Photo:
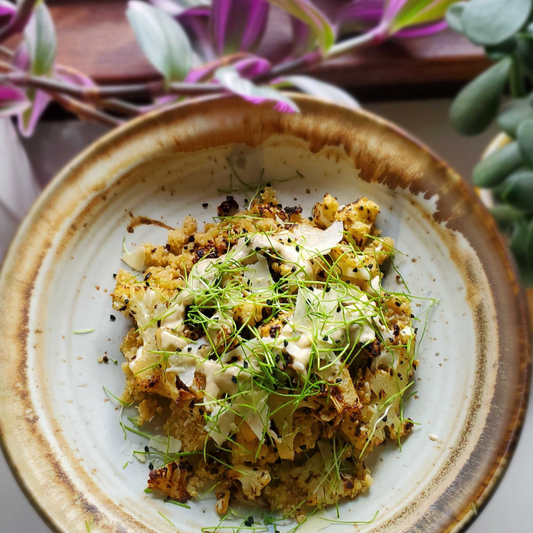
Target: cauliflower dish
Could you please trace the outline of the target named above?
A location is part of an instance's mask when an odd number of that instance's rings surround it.
[[[337,504],[342,498],[355,498],[370,487],[373,478],[364,461],[369,452],[387,439],[399,440],[411,430],[414,422],[404,417],[402,400],[416,366],[414,322],[408,294],[383,290],[383,271],[394,251],[394,242],[376,227],[380,206],[364,197],[343,206],[329,194],[313,208],[311,216],[303,216],[301,207],[283,207],[271,186],[266,186],[241,210],[231,195],[218,207],[218,215],[199,232],[195,219],[186,217],[181,228],[169,231],[166,247],[146,243],[121,257],[132,269],[117,272],[112,306],[133,322],[121,346],[126,384],[122,400],[137,407],[136,429],[160,417],[160,436],[145,449],[150,458],[148,490],[181,504],[211,489],[216,496],[216,510],[223,516],[233,502],[247,501],[301,520],[310,511]]]

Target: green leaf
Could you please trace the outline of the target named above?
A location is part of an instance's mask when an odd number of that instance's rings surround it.
[[[289,77],[282,78],[291,85],[308,94],[319,97],[324,100],[351,108],[359,108],[360,106],[358,102],[349,94],[343,90],[330,84],[323,82],[307,76],[287,76]]]
[[[517,45],[517,55],[523,68],[529,77],[533,80],[533,41],[529,38],[525,39],[519,39]]]
[[[474,169],[473,174],[473,181],[476,186],[486,188],[490,188],[495,186],[502,182],[506,177],[520,167],[522,163],[522,159],[520,150],[516,141],[514,141],[500,148],[478,163]]]
[[[391,32],[394,33],[408,26],[423,24],[427,24],[444,18],[449,7],[454,4],[456,0],[408,0],[393,19],[391,26]]]
[[[165,12],[146,3],[138,1],[130,1],[126,13],[140,46],[149,61],[164,77],[168,81],[179,81],[185,78],[191,68],[193,55],[191,44],[185,32],[177,21]]]
[[[490,209],[491,214],[496,221],[499,227],[503,231],[507,231],[513,227],[517,219],[524,215],[522,212],[509,205],[499,204]]]
[[[520,123],[517,130],[517,139],[520,150],[523,158],[527,164],[533,167],[533,120],[531,118]]]
[[[36,7],[30,21],[25,29],[24,33],[26,45],[30,59],[30,69],[32,74],[40,76],[50,74],[56,54],[57,43],[55,30],[52,18],[44,2],[40,2]]]
[[[335,36],[333,28],[331,24],[319,9],[306,0],[267,0],[272,4],[277,6],[296,18],[302,21],[310,27],[316,38],[322,53],[327,52],[335,42]]]
[[[528,223],[526,219],[524,217],[517,219],[515,224],[510,244],[510,248],[519,264],[523,265],[527,264],[527,255]]]
[[[485,47],[485,51],[488,57],[496,61],[507,55],[513,54],[517,47],[517,39],[514,38],[516,37],[512,37],[496,45],[490,45]]]
[[[528,98],[515,99],[511,104],[507,106],[499,116],[497,120],[500,129],[512,138],[516,138],[517,133],[517,129],[521,122],[533,118],[533,108],[530,104]]]
[[[501,195],[503,201],[515,208],[524,212],[533,212],[533,171],[526,169],[521,169],[511,174],[505,181],[505,187]]]
[[[283,112],[299,112],[298,106],[287,96],[273,88],[268,86],[257,86],[249,80],[242,78],[234,66],[230,66],[222,67],[216,70],[214,78],[227,90],[255,104],[259,104],[265,101],[272,101],[276,103],[274,109]]]
[[[462,20],[462,16],[467,2],[456,2],[450,6],[446,12],[445,18],[450,28],[459,33],[464,33],[464,26]]]
[[[513,36],[527,21],[531,11],[531,0],[470,0],[465,7],[462,18],[464,32],[469,39],[476,44],[483,45],[496,45]]]
[[[497,114],[511,64],[511,58],[504,58],[490,68],[464,87],[455,99],[450,110],[450,117],[453,125],[459,132],[465,135],[474,135],[486,130]]]
[[[533,219],[528,223],[526,239],[525,254],[526,263],[530,270],[533,270]]]

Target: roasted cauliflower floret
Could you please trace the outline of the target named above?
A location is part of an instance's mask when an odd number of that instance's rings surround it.
[[[255,467],[239,466],[239,471],[231,470],[227,473],[229,478],[240,482],[245,499],[252,500],[259,498],[264,487],[270,483],[271,477],[269,469],[265,467]]]
[[[367,241],[367,235],[371,234],[372,228],[380,209],[377,204],[364,197],[355,202],[348,204],[340,208],[336,214],[336,220],[342,221],[345,229],[353,239],[356,245],[362,249]]]
[[[328,193],[324,197],[323,202],[316,203],[312,210],[313,220],[316,225],[321,228],[328,228],[336,219],[337,213],[339,206],[337,199]]]

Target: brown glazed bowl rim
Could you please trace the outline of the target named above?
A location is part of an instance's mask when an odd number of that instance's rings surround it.
[[[114,146],[173,124],[180,124],[192,117],[217,115],[223,109],[229,117],[242,114],[244,124],[249,120],[247,115],[268,121],[269,132],[259,132],[257,140],[247,138],[236,130],[228,130],[226,140],[217,144],[232,144],[239,141],[256,147],[270,134],[286,134],[298,137],[308,142],[312,151],[318,151],[327,146],[344,146],[347,151],[353,140],[350,136],[350,126],[365,125],[390,138],[396,139],[400,145],[424,160],[434,179],[395,176],[393,167],[386,169],[394,178],[380,176],[374,161],[368,161],[373,170],[363,179],[383,183],[393,188],[391,179],[397,179],[394,185],[430,195],[450,189],[460,205],[452,208],[441,203],[438,213],[438,222],[446,222],[455,230],[460,222],[463,208],[473,213],[472,217],[482,225],[487,239],[491,241],[491,248],[507,277],[503,280],[491,279],[492,283],[508,289],[498,296],[507,300],[507,304],[513,306],[517,321],[514,326],[503,320],[507,328],[519,337],[516,354],[505,356],[521,369],[514,380],[515,397],[507,402],[512,411],[500,433],[497,450],[491,450],[490,465],[483,464],[477,455],[474,461],[490,468],[490,472],[473,487],[469,487],[470,501],[475,503],[475,508],[461,499],[451,503],[447,500],[453,512],[446,515],[446,525],[439,533],[464,531],[490,499],[507,468],[517,443],[524,420],[529,392],[531,365],[530,324],[525,295],[519,282],[513,258],[493,219],[472,189],[444,162],[423,144],[393,124],[366,111],[349,109],[302,95],[292,95],[302,110],[302,118],[336,124],[336,131],[330,131],[323,125],[318,136],[318,125],[314,129],[300,125],[301,118],[288,115],[280,115],[276,119],[269,105],[253,106],[236,97],[216,96],[201,98],[150,113],[134,120],[108,133],[87,148],[62,170],[45,189],[23,221],[9,249],[0,274],[0,296],[9,296],[8,281],[18,257],[22,257],[27,233],[57,192],[69,187],[76,172],[103,154],[112,153]],[[14,475],[27,498],[52,530],[63,533],[67,530],[64,523],[60,525],[56,511],[46,507],[48,496],[34,493],[34,483],[31,479],[31,465],[24,461],[17,447],[20,443],[11,426],[14,422],[13,415],[4,410],[8,401],[23,404],[25,399],[16,395],[15,387],[0,373],[0,445]],[[19,324],[9,321],[17,319],[0,317],[0,327],[5,345],[0,350],[0,366],[7,368],[6,349],[10,348],[10,357],[19,362],[21,380],[23,380],[25,355],[22,342],[13,332]],[[194,151],[200,148],[201,139],[175,141],[179,150]],[[22,280],[24,284],[31,294],[31,280]],[[458,230],[467,235],[470,230],[463,227]],[[425,524],[419,522],[411,525],[419,528]],[[4,313],[6,309],[2,298],[0,304]],[[500,358],[505,357],[500,347]],[[13,369],[11,377],[18,374]]]

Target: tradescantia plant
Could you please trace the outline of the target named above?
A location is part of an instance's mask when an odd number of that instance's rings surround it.
[[[494,63],[491,67],[465,87],[458,95],[452,105],[450,114],[452,123],[459,132],[466,135],[474,135],[484,131],[495,119],[500,130],[509,137],[509,142],[484,159],[473,170],[473,181],[476,186],[491,189],[498,204],[492,208],[492,213],[502,230],[508,235],[511,248],[527,282],[533,282],[533,95],[531,91],[533,79],[533,0],[472,0],[454,4],[448,10],[446,18],[451,28],[465,35],[472,43],[485,47],[486,54]],[[507,86],[512,98],[502,108],[501,103]]]
[[[254,103],[269,101],[281,112],[297,112],[298,107],[283,90],[297,90],[348,106],[358,106],[356,100],[340,89],[301,73],[329,59],[364,48],[378,45],[387,39],[428,35],[445,28],[444,13],[455,0],[174,0],[129,1],[126,14],[142,51],[162,78],[157,82],[99,86],[85,74],[56,62],[56,34],[50,14],[43,0],[20,0],[15,4],[7,0],[0,0],[0,117],[17,117],[20,133],[26,136],[31,135],[41,115],[51,101],[55,101],[82,118],[95,120],[114,126],[157,107],[170,105],[183,99],[202,95],[232,93]],[[24,33],[23,43],[14,51],[1,44],[16,33]]]

